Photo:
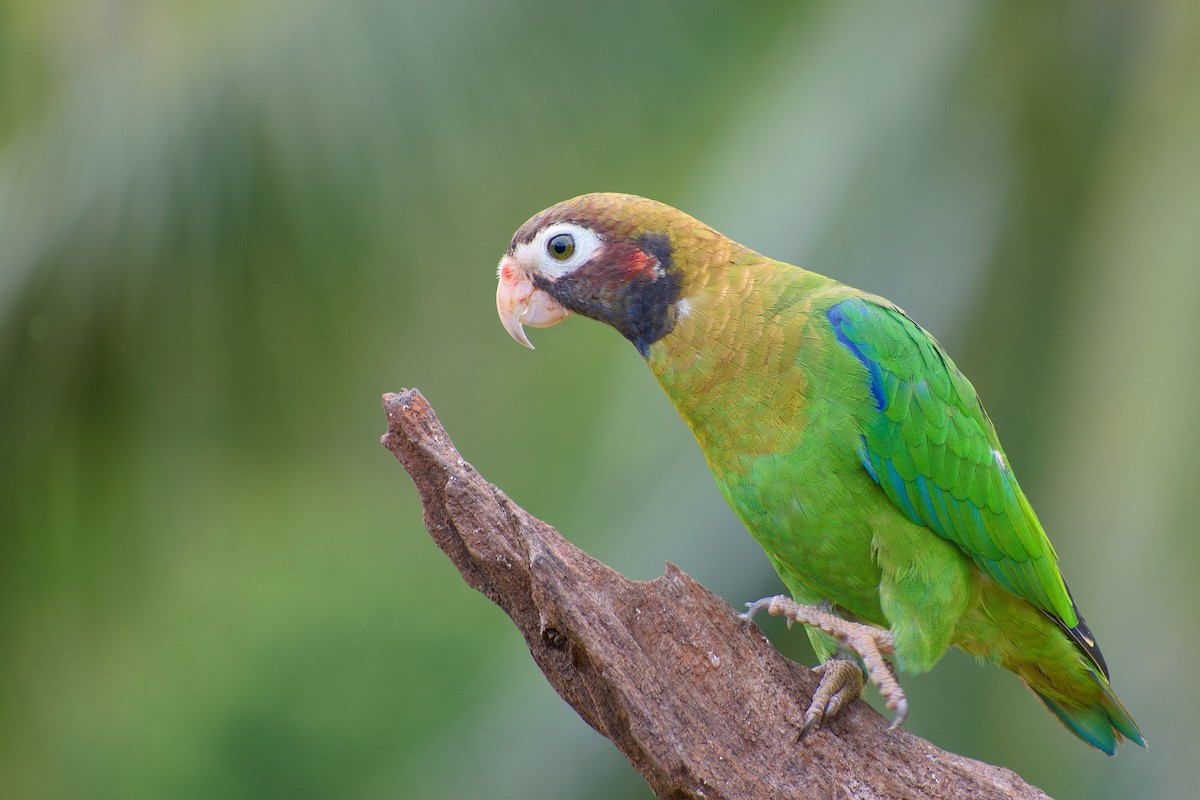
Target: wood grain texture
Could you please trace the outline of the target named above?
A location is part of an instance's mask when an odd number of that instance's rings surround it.
[[[471,586],[500,606],[512,619],[549,682],[588,724],[612,741],[644,777],[658,798],[822,798],[1047,798],[1010,771],[949,753],[904,730],[887,731],[888,721],[860,700],[801,743],[796,737],[817,678],[810,670],[781,656],[757,628],[739,620],[733,608],[671,564],[654,582],[633,582],[569,544],[554,528],[528,514],[482,477],[458,454],[430,405],[417,390],[383,396],[388,428],[381,441],[405,467],[421,495],[426,529]]]

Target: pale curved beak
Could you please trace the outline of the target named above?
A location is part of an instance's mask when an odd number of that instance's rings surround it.
[[[523,326],[550,327],[572,314],[545,291],[535,288],[531,279],[512,256],[506,256],[500,263],[498,272],[499,280],[497,291],[497,310],[504,327],[513,339],[533,350],[533,346],[524,333]]]

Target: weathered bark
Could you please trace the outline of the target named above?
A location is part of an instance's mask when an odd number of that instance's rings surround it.
[[[903,730],[888,730],[888,721],[860,700],[801,743],[796,739],[816,678],[810,670],[781,656],[756,628],[741,621],[726,603],[669,563],[663,576],[648,583],[631,581],[571,545],[550,526],[525,512],[461,458],[424,397],[414,389],[382,398],[389,424],[382,443],[400,460],[421,494],[426,528],[470,586],[485,594],[512,618],[549,682],[588,724],[615,743],[660,798],[925,798],[1047,798],[1010,771],[946,752]]]

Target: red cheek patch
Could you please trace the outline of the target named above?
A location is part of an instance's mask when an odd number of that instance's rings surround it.
[[[645,273],[653,273],[654,259],[639,249],[632,252],[626,262],[625,267],[629,277],[632,278]]]
[[[656,281],[660,276],[660,264],[656,256],[646,252],[632,242],[620,241],[609,244],[601,253],[585,266],[580,276],[597,285],[610,289],[616,289],[636,281]]]

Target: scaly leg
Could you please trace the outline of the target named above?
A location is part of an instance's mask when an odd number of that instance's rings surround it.
[[[868,676],[895,715],[891,728],[902,726],[907,713],[907,701],[890,665],[882,655],[895,653],[894,639],[890,631],[859,623],[844,620],[821,606],[799,604],[784,594],[748,603],[748,611],[740,616],[747,621],[764,608],[770,615],[785,616],[789,626],[796,622],[814,627],[836,638],[843,647],[857,655],[862,661]],[[861,675],[855,664],[839,659],[832,659],[817,668],[821,673],[821,682],[806,715],[802,735],[818,725],[825,716],[832,716],[861,691],[861,677],[857,678],[857,692],[852,684],[856,680],[845,666],[851,666]]]

